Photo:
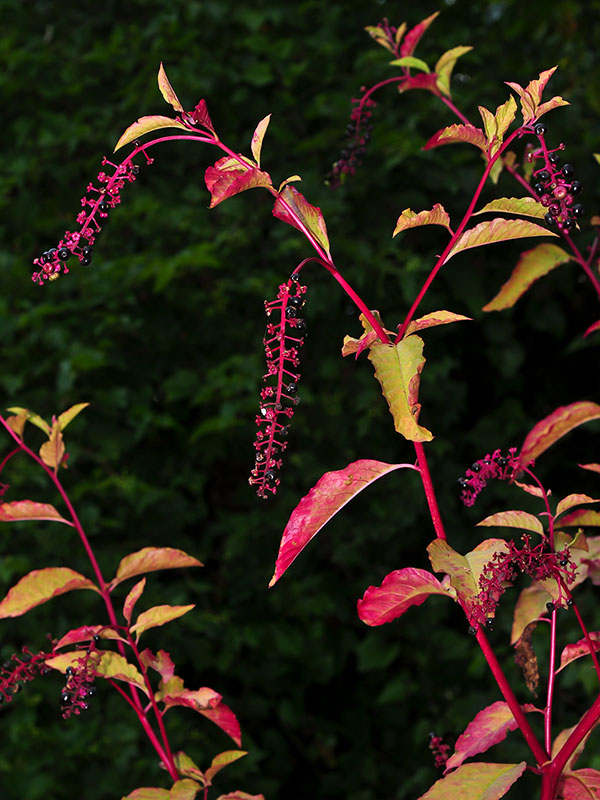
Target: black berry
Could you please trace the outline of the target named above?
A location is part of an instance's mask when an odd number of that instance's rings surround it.
[[[572,194],[578,194],[582,192],[583,186],[581,182],[579,181],[573,181],[570,186],[570,190]]]
[[[101,637],[97,634],[92,637],[94,644],[98,645],[100,643]]]
[[[541,182],[546,182],[549,180],[550,176],[549,172],[544,169],[539,172],[535,175],[535,180]]]
[[[554,152],[548,155],[548,160],[549,160],[551,164],[555,165],[555,166],[560,163],[560,156],[558,153]]]
[[[580,217],[584,215],[585,213],[585,207],[581,204],[577,204],[573,206],[572,205],[571,211],[574,217]]]
[[[92,260],[90,256],[86,257],[84,257],[80,258],[80,263],[82,266],[86,266],[90,265]]]
[[[297,390],[297,384],[292,382],[293,383],[288,384],[286,388],[288,394],[292,395],[296,394]]]
[[[264,475],[265,480],[272,482],[275,480],[276,476],[274,472],[272,471],[266,471]]]
[[[535,183],[533,187],[534,190],[537,195],[540,196],[544,195],[547,192],[543,183]]]
[[[537,123],[534,128],[534,131],[537,136],[541,136],[545,134],[547,132],[547,128],[545,124],[541,123]]]
[[[471,471],[476,472],[476,473],[480,471],[481,468],[480,465],[476,462],[470,466]]]
[[[132,173],[136,175],[139,174],[140,169],[139,165],[133,165],[132,168]]]
[[[58,258],[63,261],[70,257],[71,253],[69,249],[65,247],[61,247],[58,251]]]
[[[557,223],[556,222],[554,215],[550,212],[549,212],[543,217],[547,225],[553,226]]]
[[[462,477],[458,479],[458,481],[459,485],[463,488],[466,488],[469,484],[469,480],[463,477]]]
[[[573,176],[575,171],[573,166],[572,165],[567,163],[563,165],[562,169],[562,173],[565,178],[569,178]]]
[[[304,303],[302,297],[298,296],[293,296],[288,299],[288,307],[294,307],[297,309],[301,308]]]
[[[289,305],[286,307],[285,314],[286,318],[291,319],[293,319],[297,317],[297,309],[293,306]]]
[[[110,207],[108,203],[104,200],[99,203],[98,208],[100,212],[104,213],[108,212],[108,211]]]
[[[553,602],[548,602],[547,604],[546,602],[546,607],[549,612],[553,612],[555,610],[555,606]]]
[[[568,559],[565,558],[560,560],[559,564],[564,567],[567,566],[568,562]]]
[[[575,223],[572,219],[568,218],[562,223],[562,227],[563,231],[567,232],[567,233],[571,231],[575,228]]]
[[[470,626],[468,629],[468,633],[471,635],[476,635],[477,631],[477,628],[473,626]]]

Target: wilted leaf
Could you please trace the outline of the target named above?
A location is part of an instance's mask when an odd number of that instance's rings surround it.
[[[508,511],[498,512],[487,517],[476,525],[480,526],[497,526],[517,528],[534,532],[541,535],[544,535],[544,528],[539,518],[527,512],[516,510],[510,510]]]
[[[170,800],[170,795],[169,791],[161,788],[153,787],[142,787],[135,790],[126,796],[123,797],[122,800]]]
[[[467,230],[459,237],[446,258],[446,263],[457,253],[468,249],[510,240],[536,236],[558,236],[545,228],[528,220],[496,218],[489,221],[482,222]]]
[[[65,429],[70,422],[83,410],[89,406],[89,403],[85,402],[74,405],[58,416],[58,420],[59,428],[61,431]]]
[[[130,629],[132,633],[136,633],[136,640],[139,640],[142,633],[151,628],[161,626],[184,615],[194,608],[195,604],[181,606],[161,605],[151,608],[139,615],[135,624]]]
[[[163,682],[166,683],[174,676],[174,664],[169,654],[165,650],[160,650],[155,654],[147,648],[140,653],[140,659],[143,665],[147,668],[152,668],[160,674]]]
[[[55,422],[52,427],[49,440],[40,446],[39,454],[41,459],[45,465],[54,470],[58,469],[63,460],[65,454],[65,450],[62,433],[58,422]]]
[[[373,343],[378,340],[378,334],[373,330],[364,332],[359,339],[349,336],[345,336],[341,352],[343,357],[344,357],[354,353],[356,358],[366,349],[370,348]]]
[[[399,59],[396,59],[390,62],[390,65],[394,66],[412,68],[418,69],[426,73],[430,73],[430,69],[426,62],[418,58],[411,56],[406,56]]]
[[[501,764],[476,762],[462,765],[458,769],[439,780],[424,794],[417,800],[498,800],[505,795],[526,769],[526,761],[518,764]]]
[[[158,115],[140,117],[138,120],[127,128],[118,141],[113,152],[134,141],[138,138],[152,131],[167,128],[177,128],[189,132],[189,128],[180,121],[167,117]]]
[[[100,592],[94,583],[82,575],[68,568],[46,568],[32,571],[19,580],[17,584],[11,588],[6,596],[0,603],[0,618],[14,617],[22,615],[31,609],[46,602],[52,598],[74,590],[89,589]]]
[[[441,204],[435,204],[431,210],[426,210],[416,213],[409,208],[404,210],[398,219],[393,233],[393,237],[405,229],[427,225],[439,225],[445,227],[451,234],[450,221],[449,216]]]
[[[425,570],[414,568],[406,568],[391,572],[384,579],[380,586],[370,586],[358,602],[357,607],[359,618],[369,626],[377,626],[391,621],[399,617],[407,611],[411,606],[420,605],[432,594],[450,596],[448,592],[434,575]]]
[[[0,522],[9,522],[39,520],[56,521],[73,527],[73,523],[63,518],[54,506],[29,500],[22,500],[3,503],[0,503]]]
[[[537,658],[531,642],[532,636],[538,622],[533,621],[526,626],[515,646],[515,664],[521,668],[527,687],[536,697],[537,695],[536,690],[539,683],[539,672]]]
[[[513,198],[504,198],[497,198],[488,203],[481,209],[473,214],[473,216],[489,212],[501,212],[515,214],[537,218],[543,218],[548,211],[533,197]],[[541,246],[552,247],[551,245],[543,245]]]
[[[476,146],[485,153],[487,150],[487,140],[482,130],[472,125],[458,124],[454,124],[440,130],[433,135],[421,149],[426,150],[431,149],[439,146],[456,143],[468,143]]]
[[[515,303],[536,280],[548,273],[558,266],[572,260],[572,256],[556,245],[545,243],[521,254],[519,261],[508,280],[502,287],[499,293],[488,303],[483,307],[483,311],[497,311],[512,307]]]
[[[182,105],[172,87],[168,79],[162,61],[160,64],[158,75],[158,83],[159,89],[165,101],[173,107],[175,111],[183,112],[184,110]]]
[[[411,56],[413,53],[420,39],[427,29],[439,14],[439,11],[424,19],[415,26],[405,35],[400,51],[401,56]]]
[[[515,644],[519,639],[528,625],[536,620],[547,612],[546,604],[551,601],[551,596],[539,582],[533,581],[531,585],[523,589],[520,593],[514,611],[511,635],[511,644]]]
[[[260,158],[263,140],[271,118],[271,114],[269,114],[259,122],[253,134],[251,142],[251,151],[258,166],[260,167]]]
[[[600,500],[589,497],[588,495],[575,493],[569,495],[558,502],[556,510],[555,519],[561,514],[573,507],[585,504],[600,502]]]
[[[247,754],[247,751],[239,750],[229,750],[219,754],[212,759],[211,766],[206,771],[206,778],[208,781],[212,781],[213,777],[225,767],[243,757]]]
[[[194,800],[202,787],[195,781],[188,778],[184,778],[177,781],[172,787],[169,794],[169,800]]]
[[[143,578],[135,584],[128,594],[124,602],[123,609],[123,615],[129,625],[132,614],[134,607],[144,590],[146,582],[146,578]]]
[[[557,796],[565,800],[597,800],[600,796],[600,771],[590,768],[586,768],[569,772],[563,772],[557,784]]]
[[[304,233],[308,233],[326,253],[330,254],[330,248],[325,221],[320,208],[311,205],[295,187],[288,184],[276,198],[273,210],[273,215]]]
[[[351,463],[342,470],[325,473],[292,512],[283,534],[273,576],[269,584],[273,586],[308,543],[334,515],[359,493],[378,479],[391,472],[401,468],[417,469],[412,464],[389,464],[372,460],[364,459]]]
[[[101,625],[89,625],[73,629],[59,639],[54,649],[59,649],[68,645],[85,641],[91,641],[94,636],[99,636],[104,639],[119,640],[117,641],[127,642],[127,640],[117,632],[108,627]]]
[[[408,326],[405,333],[405,337],[415,332],[436,326],[448,324],[459,321],[471,321],[473,318],[443,310],[429,313],[418,319],[411,321]]]
[[[591,651],[586,639],[582,638],[578,642],[571,644],[565,646],[561,654],[559,672],[566,666],[573,661],[584,656],[590,655]],[[590,631],[589,635],[594,652],[600,651],[600,631]]]
[[[239,159],[228,156],[219,159],[213,166],[209,166],[205,172],[205,183],[211,195],[211,202],[209,207],[213,208],[225,200],[249,189],[260,187],[267,188],[273,186],[269,174],[259,169],[249,160],[239,154]]]
[[[166,547],[159,548],[147,547],[126,556],[121,560],[115,577],[110,584],[111,588],[125,580],[132,577],[154,571],[166,569],[189,567],[199,567],[204,566],[199,560],[178,549]]]
[[[467,613],[473,608],[473,601],[479,590],[466,557],[456,552],[445,540],[437,539],[428,545],[427,549],[432,567],[435,572],[444,572],[449,576],[451,584],[456,591],[459,599]]]
[[[449,98],[451,97],[450,82],[451,75],[458,58],[473,49],[471,46],[457,46],[445,52],[440,58],[435,66],[434,71],[437,75],[437,86],[441,93]]]
[[[560,407],[535,425],[526,437],[519,457],[521,463],[525,465],[536,459],[546,450],[563,436],[579,425],[592,420],[600,418],[600,405],[585,401],[581,401]]]

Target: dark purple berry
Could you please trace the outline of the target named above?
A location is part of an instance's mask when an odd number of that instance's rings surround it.
[[[559,204],[557,203],[553,203],[549,208],[550,213],[554,216],[556,217],[560,214],[561,208]]]
[[[68,248],[64,247],[61,247],[58,251],[58,258],[63,261],[69,258],[71,254],[71,252]]]
[[[568,218],[562,223],[562,230],[568,233],[568,232],[572,231],[575,227],[575,223],[572,219]]]
[[[104,200],[99,203],[98,208],[100,212],[104,213],[108,212],[108,211],[110,207],[108,203]]]
[[[304,301],[302,297],[298,295],[288,298],[288,306],[292,306],[298,309],[302,307],[304,303]]]
[[[97,691],[95,686],[90,686],[87,691],[87,695],[88,697],[92,697],[95,696]]]
[[[457,481],[462,488],[466,488],[469,486],[469,482],[467,478],[461,477]]]
[[[470,626],[468,629],[468,633],[471,635],[476,635],[477,631],[477,628],[473,626]]]
[[[563,165],[562,170],[562,174],[565,178],[569,178],[573,176],[575,171],[573,166],[571,164],[567,163]]]
[[[581,204],[577,204],[573,206],[572,205],[571,211],[574,217],[580,217],[584,215],[585,213],[585,207]]]
[[[288,319],[295,319],[297,316],[297,309],[293,306],[288,305],[286,308],[285,313],[285,317]]]
[[[543,217],[547,225],[553,226],[557,223],[556,222],[554,215],[550,212],[549,212]]]
[[[272,471],[268,471],[264,473],[264,477],[268,482],[272,482],[276,479],[276,474]]]
[[[95,645],[97,645],[100,643],[101,637],[97,634],[93,636],[92,639]]]
[[[45,252],[48,259],[49,260],[53,260],[57,252],[57,248],[52,248]]]
[[[546,194],[542,195],[540,199],[540,203],[545,207],[549,207],[551,204],[553,199],[551,195],[546,193]]]
[[[70,694],[66,692],[63,692],[61,696],[61,704],[64,706],[68,705],[72,699]]]
[[[487,630],[492,631],[493,631],[493,626],[494,622],[493,618],[487,618],[485,623]]]
[[[72,667],[70,666],[68,666],[65,671],[65,675],[68,677],[71,677],[74,673],[74,671]]]
[[[472,464],[470,468],[471,470],[472,471],[476,473],[480,471],[481,467],[477,462],[476,462]]]
[[[570,186],[570,190],[572,194],[578,194],[582,192],[583,186],[581,182],[579,181],[573,181]]]
[[[534,190],[537,195],[540,196],[544,195],[546,193],[546,189],[544,184],[542,183],[535,183],[533,187]]]
[[[560,560],[559,564],[563,567],[567,566],[568,562],[568,559],[564,558]]]
[[[82,248],[82,253],[84,257],[89,257],[91,258],[93,254],[93,247],[89,245],[87,245]]]
[[[38,259],[39,264],[42,265],[46,264],[48,260],[48,258],[45,252],[41,254]]]
[[[288,384],[286,388],[288,394],[292,395],[296,394],[297,390],[297,384],[292,382],[293,383]]]
[[[90,265],[92,260],[91,257],[84,257],[80,258],[80,263],[82,266],[86,266]]]
[[[498,458],[497,463],[501,468],[505,468],[506,467],[508,463],[508,459],[504,457],[500,457],[502,458]]]
[[[555,606],[553,602],[547,602],[546,605],[546,607],[549,612],[553,612],[555,610]]]
[[[573,599],[572,598],[568,598],[566,602],[566,604],[568,607],[572,607],[573,603]]]
[[[535,180],[540,182],[544,182],[544,183],[548,181],[550,177],[550,175],[548,171],[544,169],[543,169],[537,173],[535,177]]]
[[[541,123],[539,123],[535,125],[534,129],[534,133],[538,136],[542,136],[547,132],[547,128],[545,124]]]
[[[557,152],[553,152],[548,155],[548,161],[555,166],[559,164],[560,162],[560,156]]]

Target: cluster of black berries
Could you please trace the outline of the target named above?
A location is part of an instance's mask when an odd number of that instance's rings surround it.
[[[88,184],[86,193],[81,199],[82,210],[75,220],[81,228],[77,232],[66,231],[58,245],[44,252],[32,262],[38,269],[32,276],[32,280],[40,285],[49,280],[54,281],[61,275],[69,272],[66,262],[74,255],[82,266],[88,266],[92,262],[94,242],[102,229],[99,219],[104,224],[110,210],[116,207],[121,201],[120,192],[126,183],[132,183],[139,173],[139,166],[131,163],[131,155],[121,164],[117,166],[103,157],[102,166],[113,170],[111,175],[103,170],[97,174],[98,187],[92,183]],[[142,149],[148,164],[153,162]]]
[[[94,684],[99,654],[97,649],[101,639],[99,635],[93,636],[87,651],[76,663],[76,665],[67,667],[65,671],[66,682],[61,691],[61,713],[63,718],[67,719],[73,715],[79,715],[89,707],[89,700],[97,693]]]
[[[289,422],[299,401],[297,394],[299,379],[300,350],[304,343],[307,322],[299,316],[304,304],[307,288],[299,284],[299,275],[294,273],[287,283],[280,285],[276,300],[265,303],[265,310],[269,320],[263,341],[266,356],[267,370],[263,378],[265,384],[260,393],[260,412],[256,419],[258,429],[254,445],[256,451],[255,464],[248,482],[257,486],[257,496],[267,499],[268,493],[275,494],[280,481],[277,473],[283,463],[280,455],[286,448]]]
[[[550,152],[546,147],[544,139],[547,129],[543,123],[537,123],[534,128],[534,132],[540,139],[542,147],[533,153],[530,158],[544,158],[544,166],[533,171],[531,179],[532,186],[541,203],[548,211],[544,218],[546,223],[552,227],[557,227],[560,232],[567,234],[577,227],[577,221],[586,213],[583,205],[575,200],[582,191],[582,185],[580,181],[574,179],[575,169],[570,163],[561,164],[561,159],[559,153],[563,146]]]
[[[517,448],[509,448],[508,456],[503,456],[501,450],[497,450],[474,463],[467,469],[464,477],[459,478],[458,482],[462,489],[461,499],[465,506],[473,506],[478,495],[486,486],[490,479],[513,480],[523,467],[516,456]]]
[[[11,701],[13,696],[21,690],[23,683],[32,681],[38,675],[45,675],[52,671],[46,665],[45,660],[51,655],[41,651],[33,655],[25,646],[22,651],[11,656],[0,668],[0,704]]]
[[[429,749],[431,750],[434,757],[434,766],[437,768],[444,768],[449,757],[451,748],[444,740],[442,736],[439,736],[432,732],[429,732]]]
[[[351,119],[346,129],[346,140],[340,154],[339,160],[334,163],[325,180],[326,184],[332,188],[340,187],[347,175],[354,175],[357,169],[362,163],[373,126],[369,123],[372,113],[369,109],[377,104],[368,97],[361,99],[352,98],[352,102],[354,106],[351,115]],[[361,87],[362,92],[366,92],[366,87]]]

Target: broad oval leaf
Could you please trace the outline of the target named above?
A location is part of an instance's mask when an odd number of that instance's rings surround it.
[[[479,526],[496,526],[517,528],[530,531],[544,536],[544,528],[539,518],[527,512],[516,510],[507,510],[509,511],[498,512],[487,517],[476,524]]]
[[[168,790],[156,787],[139,787],[120,800],[170,800],[170,794]]]
[[[382,625],[399,617],[407,611],[411,606],[420,605],[432,594],[451,596],[436,577],[426,570],[415,568],[404,568],[390,573],[385,577],[381,585],[368,587],[357,605],[358,615],[363,622],[370,626]]]
[[[551,596],[539,582],[533,581],[531,585],[523,589],[520,593],[514,610],[511,637],[511,644],[514,645],[520,638],[524,631],[530,623],[536,620],[547,612],[546,604],[551,601]]]
[[[177,781],[172,787],[169,794],[170,800],[194,800],[202,787],[199,783],[189,778],[184,778]]]
[[[576,494],[571,494],[559,501],[556,510],[555,519],[561,514],[573,507],[585,504],[600,502],[600,500],[589,497],[588,495],[575,493]]]
[[[130,623],[134,607],[144,590],[146,582],[146,578],[144,577],[134,585],[128,594],[124,602],[123,609],[123,615],[128,624]]]
[[[184,109],[169,81],[162,62],[160,64],[158,75],[158,83],[159,89],[165,101],[171,105],[175,111],[183,112]]]
[[[582,638],[577,642],[573,644],[569,644],[565,646],[561,654],[560,661],[560,666],[557,672],[559,672],[570,663],[575,660],[591,654],[590,648],[586,639]],[[594,653],[600,650],[600,631],[590,631],[589,636]]]
[[[459,143],[468,143],[477,147],[485,153],[487,150],[487,140],[482,130],[470,124],[456,124],[446,127],[436,132],[421,149],[426,150],[445,145]]]
[[[11,588],[6,596],[0,603],[0,618],[14,617],[22,615],[31,609],[46,602],[52,598],[74,590],[87,589],[99,592],[98,587],[89,579],[69,568],[45,568],[40,570],[34,570],[19,580],[17,584]]]
[[[55,647],[56,650],[66,646],[84,641],[90,641],[95,635],[105,639],[117,640],[122,642],[127,643],[127,639],[123,637],[117,632],[110,628],[102,625],[89,625],[73,629],[60,638]]]
[[[276,198],[272,213],[277,218],[291,225],[305,234],[309,234],[309,238],[313,240],[329,255],[330,248],[325,221],[320,208],[310,204],[296,188],[290,185],[286,185]]]
[[[434,70],[437,76],[437,86],[441,93],[449,98],[451,97],[450,82],[451,75],[458,58],[473,49],[472,46],[457,46],[445,52],[440,58],[436,64]]]
[[[394,237],[399,233],[409,228],[418,227],[426,225],[439,225],[445,227],[451,234],[450,221],[450,217],[441,204],[436,203],[431,210],[425,210],[417,213],[408,208],[403,211],[397,221],[396,226],[392,235]]]
[[[431,327],[448,324],[459,321],[472,321],[472,318],[444,310],[441,310],[436,312],[432,312],[410,322],[406,330],[405,337],[414,332],[426,329]]]
[[[390,62],[390,65],[395,66],[413,68],[421,70],[422,72],[429,73],[430,69],[426,62],[413,56],[406,56],[399,59],[396,59]]]
[[[473,601],[479,590],[467,558],[456,551],[445,540],[437,539],[428,545],[427,549],[432,567],[435,572],[444,572],[449,576],[451,584],[456,591],[459,600],[468,614],[473,607]]]
[[[73,527],[73,523],[63,518],[55,507],[50,504],[36,502],[29,500],[22,500],[3,503],[0,503],[0,522],[10,522],[39,520],[56,521]]]
[[[453,772],[436,782],[419,800],[498,800],[503,797],[524,772],[527,765],[525,761],[518,764],[475,763],[463,765]]]
[[[600,771],[590,768],[582,769],[563,773],[557,785],[557,795],[564,800],[594,800],[600,797]]]
[[[147,547],[126,556],[120,561],[115,578],[110,583],[111,588],[129,578],[155,571],[166,569],[189,567],[199,567],[204,566],[199,560],[176,548],[164,547]]]
[[[136,638],[138,641],[142,633],[151,628],[161,626],[184,615],[194,608],[195,604],[182,606],[160,605],[149,609],[138,616],[135,624],[130,629],[132,633],[136,632]]]
[[[440,12],[438,11],[424,19],[406,33],[400,51],[400,56],[411,56],[413,53],[420,39],[428,28],[436,18]]]
[[[556,526],[561,528],[565,527],[594,526],[600,526],[600,512],[589,509],[578,509],[566,515],[556,522]]]
[[[41,459],[45,465],[52,469],[57,470],[63,461],[65,454],[65,449],[62,435],[58,422],[55,422],[51,430],[50,436],[48,441],[42,444],[40,448],[39,453]]]
[[[167,128],[177,128],[189,132],[191,129],[179,121],[171,118],[159,115],[143,116],[127,128],[118,141],[113,152],[115,152],[122,147],[136,140],[137,138],[155,130]]]
[[[252,137],[251,144],[251,151],[258,166],[260,167],[260,158],[263,140],[271,118],[271,114],[269,114],[258,123]]]
[[[583,423],[600,418],[600,405],[587,401],[581,401],[560,407],[535,425],[526,437],[519,456],[521,463],[525,465],[536,459],[546,450],[564,435]]]
[[[500,212],[538,218],[544,218],[547,210],[538,200],[532,197],[514,198],[508,198],[504,197],[495,199],[486,204],[483,208],[473,214],[474,216],[490,212]]]
[[[213,777],[225,767],[234,762],[247,755],[247,751],[239,750],[231,750],[227,751],[224,751],[213,758],[210,766],[206,771],[206,778],[208,781],[212,781]]]
[[[528,289],[535,281],[547,274],[557,267],[572,260],[572,256],[558,246],[550,243],[544,243],[522,253],[517,264],[508,280],[504,284],[497,295],[483,307],[484,311],[497,311],[512,307],[516,302]]]
[[[352,463],[341,470],[325,473],[292,512],[283,534],[273,576],[270,581],[269,588],[275,584],[312,538],[323,528],[325,524],[359,493],[378,479],[391,472],[401,468],[418,469],[412,464],[389,464],[373,460],[363,459]]]
[[[273,185],[269,174],[259,169],[250,161],[239,154],[239,159],[227,156],[220,159],[212,166],[208,167],[205,172],[205,183],[211,195],[210,209],[229,198],[249,189],[261,187],[268,188]]]
[[[509,240],[538,236],[556,236],[558,235],[537,224],[526,220],[496,218],[489,221],[484,221],[465,231],[458,239],[446,258],[446,263],[456,254],[465,250]]]
[[[85,402],[83,403],[75,404],[58,416],[58,422],[60,430],[64,430],[71,421],[82,411],[89,406],[89,403]]]

